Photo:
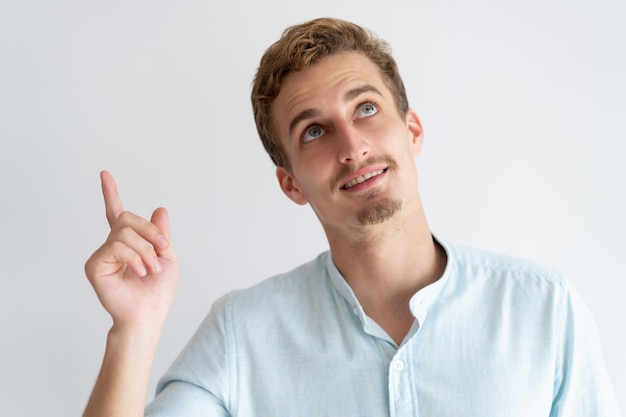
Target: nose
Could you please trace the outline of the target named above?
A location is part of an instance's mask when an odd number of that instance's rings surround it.
[[[367,158],[371,151],[369,143],[362,137],[362,133],[358,132],[352,124],[347,123],[336,127],[336,138],[338,145],[338,151],[337,155],[340,163],[345,164],[359,162]]]

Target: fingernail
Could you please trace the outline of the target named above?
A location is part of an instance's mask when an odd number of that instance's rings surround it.
[[[153,270],[158,273],[162,271],[162,267],[160,263],[157,258],[157,260],[154,260],[152,264]]]
[[[168,246],[169,244],[168,240],[162,235],[159,235],[156,240],[158,246],[159,246],[162,248],[164,248]]]
[[[144,265],[143,264],[138,267],[138,272],[139,276],[143,277],[143,276],[147,275],[147,271]]]

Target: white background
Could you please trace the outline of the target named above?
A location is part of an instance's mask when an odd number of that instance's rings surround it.
[[[147,217],[160,204],[170,209],[175,243],[182,263],[180,288],[167,323],[154,368],[150,390],[196,328],[216,298],[232,289],[248,286],[309,259],[326,248],[325,238],[310,208],[293,205],[280,191],[254,128],[249,101],[250,84],[261,54],[286,26],[320,16],[344,17],[370,28],[390,42],[405,79],[411,106],[417,110],[426,132],[424,151],[417,159],[421,192],[433,232],[443,239],[528,258],[562,271],[582,294],[597,321],[606,360],[622,409],[626,410],[626,375],[624,237],[626,233],[625,165],[626,63],[626,4],[621,0],[489,0],[353,1],[319,0],[310,4],[276,0],[240,2],[180,1],[1,1],[0,12],[0,416],[68,416],[81,414],[98,371],[110,322],[83,274],[83,263],[107,235],[97,172],[108,168],[117,179],[126,207]]]

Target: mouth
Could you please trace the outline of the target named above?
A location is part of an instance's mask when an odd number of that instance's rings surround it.
[[[382,174],[386,172],[388,168],[376,170],[369,172],[365,173],[354,178],[349,181],[345,184],[340,187],[343,190],[347,190],[372,178]]]

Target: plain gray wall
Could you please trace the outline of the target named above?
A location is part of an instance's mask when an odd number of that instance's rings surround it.
[[[423,154],[417,158],[421,192],[432,228],[443,239],[528,258],[562,271],[586,299],[597,322],[608,367],[622,407],[626,411],[626,345],[623,322],[626,317],[624,271],[626,144],[623,124],[626,112],[626,6],[622,0],[581,1],[560,0],[352,1],[321,0],[304,4],[278,0],[238,2],[182,1],[2,1],[0,5],[0,264],[0,416],[79,416],[96,378],[110,322],[83,274],[83,263],[108,234],[97,174],[108,168],[118,181],[126,208],[146,216],[160,204],[170,209],[175,243],[182,263],[180,287],[159,347],[150,389],[183,346],[217,297],[232,289],[246,287],[309,259],[327,246],[312,210],[292,204],[278,189],[272,166],[257,137],[249,104],[250,83],[262,52],[288,25],[319,16],[343,17],[369,27],[390,42],[405,80],[411,104],[420,115],[426,134]]]

